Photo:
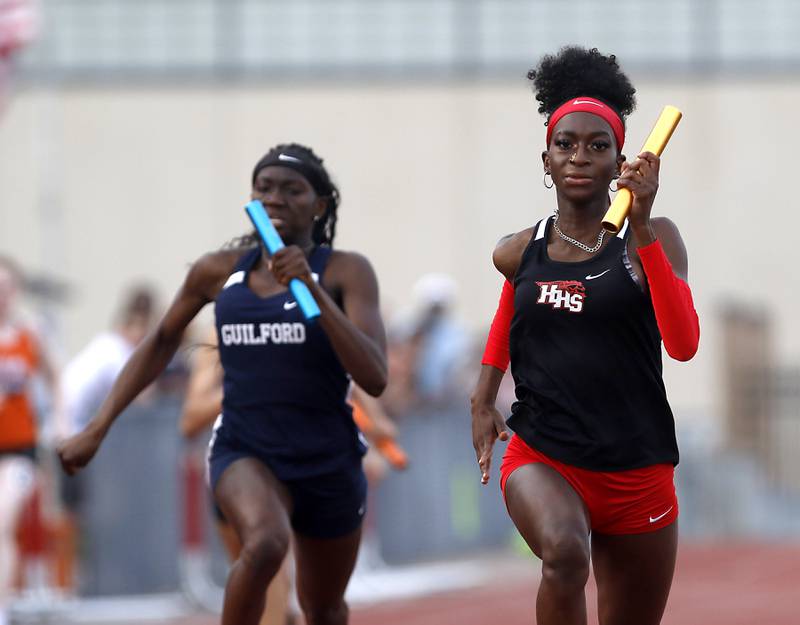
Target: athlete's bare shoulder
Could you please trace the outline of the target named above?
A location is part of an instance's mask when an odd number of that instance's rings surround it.
[[[495,267],[509,280],[513,280],[520,262],[523,253],[533,235],[533,227],[530,227],[516,233],[510,234],[500,239],[495,248],[492,256]]]
[[[358,252],[335,249],[331,253],[324,276],[326,285],[330,288],[337,289],[352,281],[356,282],[365,280],[373,283],[377,282],[372,264],[364,255]]]
[[[337,249],[332,249],[329,264],[334,263],[337,265],[343,264],[344,266],[363,265],[370,265],[370,261],[361,253],[350,250]]]

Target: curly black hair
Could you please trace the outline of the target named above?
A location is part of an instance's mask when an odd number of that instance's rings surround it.
[[[636,108],[635,89],[628,78],[621,70],[614,55],[604,55],[595,48],[589,49],[577,46],[567,46],[560,49],[557,54],[544,56],[537,67],[530,70],[526,76],[532,81],[536,99],[541,103],[537,112],[550,116],[560,105],[573,98],[581,96],[593,97],[607,104],[618,113],[623,121]]]
[[[252,179],[254,183],[258,173],[266,164],[273,161],[278,154],[283,154],[300,158],[303,162],[311,164],[315,169],[323,189],[316,191],[327,198],[325,213],[313,223],[312,240],[316,246],[328,246],[332,248],[338,219],[337,210],[341,200],[341,196],[338,188],[332,181],[328,171],[323,164],[323,159],[316,155],[311,148],[297,143],[275,145],[258,161],[253,170]],[[254,231],[248,234],[234,239],[225,244],[225,248],[251,247],[257,245],[259,241],[258,234]]]

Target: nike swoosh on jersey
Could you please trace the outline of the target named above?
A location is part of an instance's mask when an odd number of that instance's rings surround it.
[[[666,515],[670,513],[674,506],[671,506],[667,511],[662,514],[655,517],[649,517],[649,521],[650,523],[654,523],[665,517]]]
[[[243,282],[245,277],[245,273],[242,269],[242,271],[238,271],[231,274],[223,286],[223,290],[233,285]]]
[[[612,269],[608,269],[596,275],[592,275],[590,274],[585,277],[586,280],[590,280],[598,278],[604,275],[610,271]]]
[[[297,306],[297,301],[286,301],[283,306],[285,311],[291,310]],[[319,274],[313,271],[311,274],[314,281],[318,283],[319,281]]]

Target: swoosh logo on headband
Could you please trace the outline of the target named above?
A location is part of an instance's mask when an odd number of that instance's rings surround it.
[[[575,99],[572,104],[574,105],[583,104],[590,104],[595,105],[599,107],[604,108],[602,104],[595,102],[592,101]]]
[[[278,157],[279,160],[296,162],[301,164],[304,162],[300,159],[289,155],[287,155],[281,153]]]

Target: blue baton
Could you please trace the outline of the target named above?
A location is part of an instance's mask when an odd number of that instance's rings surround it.
[[[262,203],[256,199],[245,205],[245,210],[257,231],[270,255],[274,254],[285,246],[278,233],[267,215]],[[290,281],[289,287],[294,297],[307,320],[311,321],[320,316],[320,310],[307,286],[300,280],[295,278]]]

